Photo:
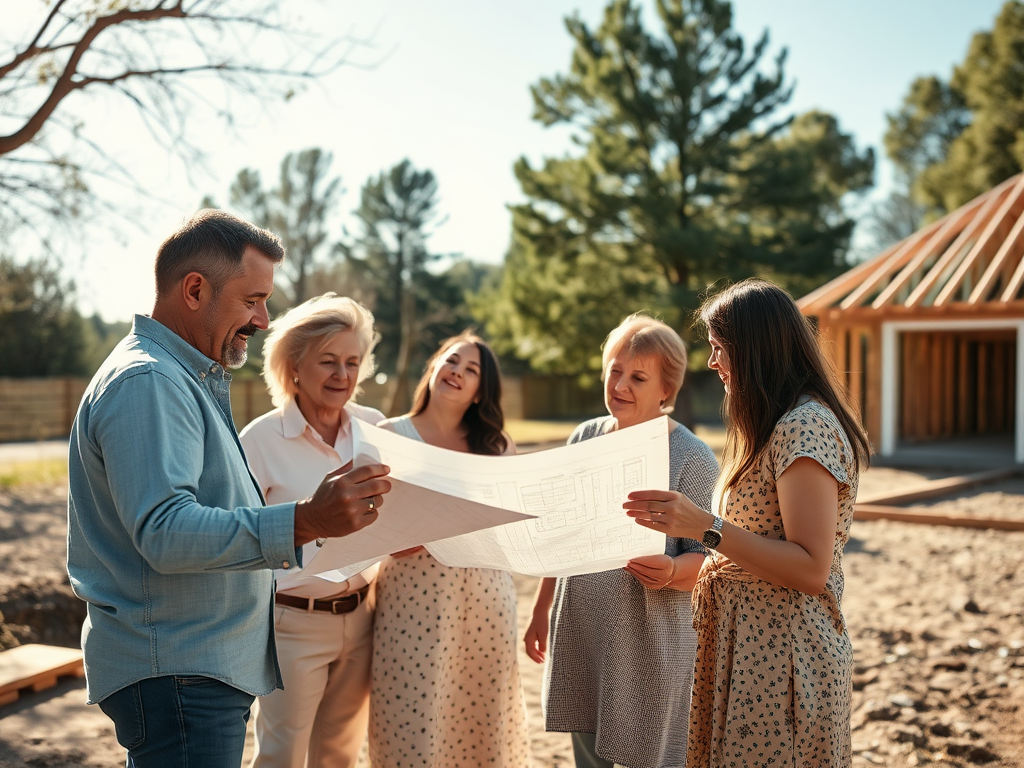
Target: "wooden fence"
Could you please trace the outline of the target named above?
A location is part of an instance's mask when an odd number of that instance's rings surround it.
[[[72,378],[11,379],[0,377],[0,441],[32,441],[49,439],[68,435],[81,398],[88,384],[88,379]]]
[[[68,435],[88,380],[83,378],[22,379],[0,378],[0,442],[45,440]],[[578,419],[603,413],[602,390],[583,390],[573,377],[524,376],[503,378],[503,408],[507,419]],[[236,426],[240,429],[253,419],[272,409],[271,400],[262,379],[245,379],[232,382],[232,408]],[[384,396],[384,388],[370,381],[364,383],[359,402],[378,408]]]

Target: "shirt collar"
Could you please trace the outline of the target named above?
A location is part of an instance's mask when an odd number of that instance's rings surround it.
[[[302,436],[307,428],[314,438],[321,439],[315,431],[308,423],[302,413],[294,397],[289,397],[286,403],[281,410],[282,434],[287,439],[292,439]],[[351,419],[355,418],[347,404],[345,408],[348,419],[339,430],[335,445],[329,447],[334,448],[351,431]]]
[[[168,327],[148,316],[136,314],[133,319],[133,334],[152,340],[172,354],[181,364],[194,373],[201,381],[211,374],[222,376],[230,382],[231,375],[218,363],[207,357]]]
[[[283,406],[281,416],[283,436],[287,439],[293,439],[301,436],[308,425],[298,406],[294,397],[289,397],[285,405]]]

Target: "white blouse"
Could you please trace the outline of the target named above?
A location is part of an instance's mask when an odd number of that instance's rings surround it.
[[[348,421],[340,428],[334,446],[328,445],[317,431],[308,424],[295,400],[291,399],[287,404],[254,420],[242,430],[239,436],[251,470],[265,496],[267,505],[305,499],[317,489],[325,475],[348,463],[353,457],[352,429]],[[304,597],[325,598],[360,589],[375,578],[380,565],[375,564],[341,584],[310,576],[302,571],[275,570],[278,592]],[[375,425],[386,418],[379,410],[349,402],[345,407],[347,415]],[[304,545],[303,559],[306,563],[315,551],[315,542]]]

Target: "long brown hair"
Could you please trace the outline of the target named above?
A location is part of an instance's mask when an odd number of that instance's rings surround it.
[[[722,345],[729,357],[730,387],[722,408],[728,428],[720,487],[727,490],[756,465],[767,448],[777,421],[805,395],[817,400],[833,412],[852,445],[858,469],[867,464],[871,450],[867,435],[849,403],[843,386],[830,362],[821,351],[816,331],[802,314],[789,294],[768,281],[750,278],[727,288],[706,300],[699,311],[699,321]]]
[[[507,448],[507,441],[503,433],[504,418],[501,406],[501,377],[497,358],[487,344],[470,330],[444,340],[426,364],[424,373],[414,392],[413,403],[409,415],[414,416],[423,412],[428,406],[431,394],[429,385],[435,365],[454,345],[465,342],[474,344],[480,352],[480,376],[478,394],[479,402],[471,403],[462,417],[462,424],[467,428],[467,441],[471,453],[489,455],[502,455]]]

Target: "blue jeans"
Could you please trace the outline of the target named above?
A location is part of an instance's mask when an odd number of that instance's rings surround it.
[[[238,768],[241,764],[249,711],[255,697],[214,679],[197,676],[166,676],[142,680],[118,691],[99,702],[100,709],[114,722],[117,740],[128,752],[126,768]]]

